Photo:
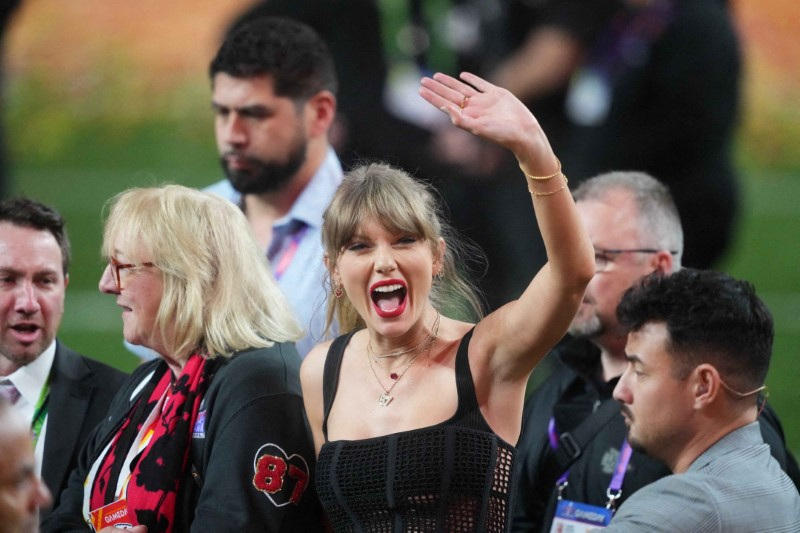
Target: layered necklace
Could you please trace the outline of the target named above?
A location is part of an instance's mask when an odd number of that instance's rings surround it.
[[[441,315],[437,310],[436,318],[430,332],[421,342],[409,349],[382,354],[377,354],[373,352],[370,341],[367,346],[369,364],[373,374],[384,392],[379,397],[378,402],[380,406],[385,407],[394,399],[390,393],[405,374],[422,354],[427,352],[429,355],[431,349],[437,338]],[[375,368],[375,364],[381,367],[384,371],[388,371],[377,359],[394,358],[415,352],[418,351],[401,370],[389,372],[389,377],[392,381],[391,385],[386,389]]]

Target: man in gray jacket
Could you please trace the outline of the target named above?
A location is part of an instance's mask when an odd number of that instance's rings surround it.
[[[614,391],[614,398],[621,402],[630,446],[664,462],[674,473],[638,490],[619,508],[607,531],[800,531],[800,499],[797,489],[770,454],[769,446],[764,443],[756,420],[764,400],[758,402],[768,370],[774,333],[772,316],[751,285],[719,272],[685,269],[669,276],[649,275],[625,293],[616,312],[621,323],[630,331],[626,347],[627,366]]]

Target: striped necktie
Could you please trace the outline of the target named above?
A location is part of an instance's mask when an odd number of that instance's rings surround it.
[[[14,385],[11,381],[7,380],[0,381],[0,395],[6,398],[13,406],[20,399],[21,395],[18,389]]]

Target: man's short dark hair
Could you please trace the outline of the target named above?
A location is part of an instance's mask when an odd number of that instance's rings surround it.
[[[0,222],[7,222],[16,226],[36,229],[49,232],[53,235],[61,250],[62,258],[62,267],[64,275],[67,275],[71,257],[70,244],[62,215],[55,209],[42,203],[26,197],[18,197],[0,201]]]
[[[699,364],[709,363],[715,366],[725,381],[740,392],[751,390],[764,384],[770,361],[774,332],[772,315],[762,300],[758,298],[751,283],[735,279],[724,273],[707,270],[684,269],[670,275],[656,273],[646,276],[625,292],[617,309],[618,322],[631,331],[637,331],[649,323],[664,323],[669,335],[668,350],[676,360],[675,368],[680,377],[684,377]]]
[[[262,75],[269,75],[273,78],[276,95],[302,101],[324,89],[336,94],[338,86],[334,61],[328,46],[311,27],[291,19],[282,17],[262,17],[235,26],[228,34],[210,65],[209,73],[212,81],[219,72],[238,78],[250,78]]]

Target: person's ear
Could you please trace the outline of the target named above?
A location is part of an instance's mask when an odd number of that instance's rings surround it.
[[[338,284],[339,280],[339,275],[337,265],[333,264],[331,259],[327,251],[323,255],[323,261],[326,269],[329,273],[332,281]]]
[[[327,90],[321,90],[310,98],[306,104],[308,115],[308,133],[310,137],[317,137],[326,135],[333,123],[336,115],[336,110],[337,104],[335,95]]]
[[[673,272],[674,266],[674,256],[667,250],[661,250],[651,256],[652,258],[654,271],[658,272],[661,274],[669,274]]]
[[[712,365],[705,363],[696,367],[692,372],[690,378],[692,381],[692,388],[694,395],[694,407],[699,410],[711,405],[716,399],[720,391],[720,376],[718,370]]]

